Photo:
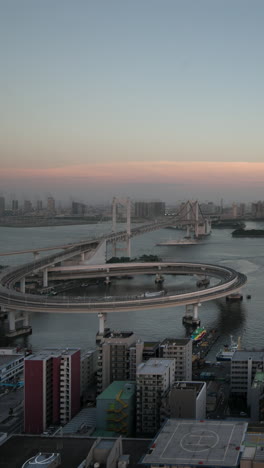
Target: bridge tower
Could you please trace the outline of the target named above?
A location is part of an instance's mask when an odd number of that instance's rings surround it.
[[[126,248],[125,248],[127,255],[127,257],[131,258],[131,202],[130,198],[124,198],[126,199],[115,197],[114,196],[112,203],[112,232],[115,233],[117,232],[117,209],[118,205],[124,206],[126,210]],[[112,242],[112,255],[115,256],[117,255],[117,241],[115,240],[113,241]]]

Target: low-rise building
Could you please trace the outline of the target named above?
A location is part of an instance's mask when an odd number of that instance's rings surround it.
[[[235,395],[241,396],[247,399],[247,404],[250,405],[250,396],[252,384],[257,370],[264,370],[264,351],[248,350],[237,350],[232,357],[231,364],[231,393]]]
[[[200,421],[187,419],[168,419],[154,440],[147,453],[142,459],[142,464],[151,467],[195,467],[202,465],[209,468],[214,467],[225,467],[234,468],[239,466],[240,457],[243,450],[243,443],[245,436],[247,427],[247,423],[239,421],[214,421],[204,420]]]
[[[13,381],[23,372],[24,366],[24,355],[17,353],[15,348],[0,348],[0,383],[7,383]]]
[[[162,399],[161,414],[162,419],[170,418],[197,419],[204,419],[206,416],[206,382],[182,382],[175,382],[169,390],[166,396]]]
[[[257,370],[253,381],[249,397],[249,402],[251,419],[255,421],[263,421],[264,419],[264,372],[261,370]]]
[[[135,419],[136,397],[136,386],[135,382],[125,381],[114,381],[97,397],[96,410],[96,430],[110,431],[125,436],[133,436],[135,432]]]

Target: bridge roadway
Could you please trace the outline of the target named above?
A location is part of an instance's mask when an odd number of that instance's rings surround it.
[[[107,234],[94,238],[73,243],[63,244],[55,246],[27,249],[16,251],[0,252],[0,256],[5,256],[18,255],[32,253],[37,253],[49,251],[54,250],[68,250],[72,248],[76,248],[88,245],[87,244],[96,242],[101,243],[105,241],[109,242],[126,240],[129,237],[131,238],[142,234],[170,226],[180,224],[183,226],[193,225],[195,221],[191,220],[186,220],[173,217],[167,217],[166,219],[153,223],[148,224],[144,224],[140,226],[132,228],[130,234],[128,235],[127,231],[121,231],[114,233]]]
[[[107,297],[103,298],[93,297],[72,298],[57,296],[50,297],[32,294],[23,294],[12,289],[14,285],[22,276],[33,274],[48,265],[53,265],[55,254],[36,262],[2,272],[0,279],[0,305],[8,310],[22,310],[34,312],[61,313],[88,313],[111,312],[121,312],[131,310],[161,308],[190,304],[195,304],[226,296],[240,290],[247,280],[246,276],[230,268],[214,265],[199,263],[177,263],[171,262],[139,263],[92,265],[85,265],[86,271],[90,271],[90,277],[111,276],[123,276],[128,274],[174,274],[197,275],[206,275],[220,279],[217,285],[198,291],[154,297],[131,296],[125,297]],[[69,255],[68,251],[61,254],[61,260]],[[93,248],[98,248],[98,243],[94,242]],[[70,255],[76,254],[76,249]],[[85,247],[79,245],[79,249]]]

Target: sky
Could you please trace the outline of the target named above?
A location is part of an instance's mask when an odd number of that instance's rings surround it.
[[[160,199],[171,202],[186,198],[218,201],[222,198],[231,201],[264,199],[264,145],[263,132],[264,110],[264,0],[10,0],[0,1],[0,194],[12,193],[17,197],[43,196],[52,195],[62,198],[72,197],[84,201],[109,201],[114,196],[129,196],[135,199]]]

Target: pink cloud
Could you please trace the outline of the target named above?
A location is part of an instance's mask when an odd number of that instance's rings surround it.
[[[264,163],[234,162],[206,162],[208,161],[194,162],[156,161],[146,162],[134,161],[136,162],[95,163],[44,169],[2,169],[0,178],[7,180],[45,179],[56,180],[62,182],[72,179],[88,180],[90,183],[115,182],[157,182],[161,183],[194,182],[199,185],[205,183],[209,185],[220,184],[228,185],[230,184],[237,185],[243,183],[262,183],[264,180]]]

